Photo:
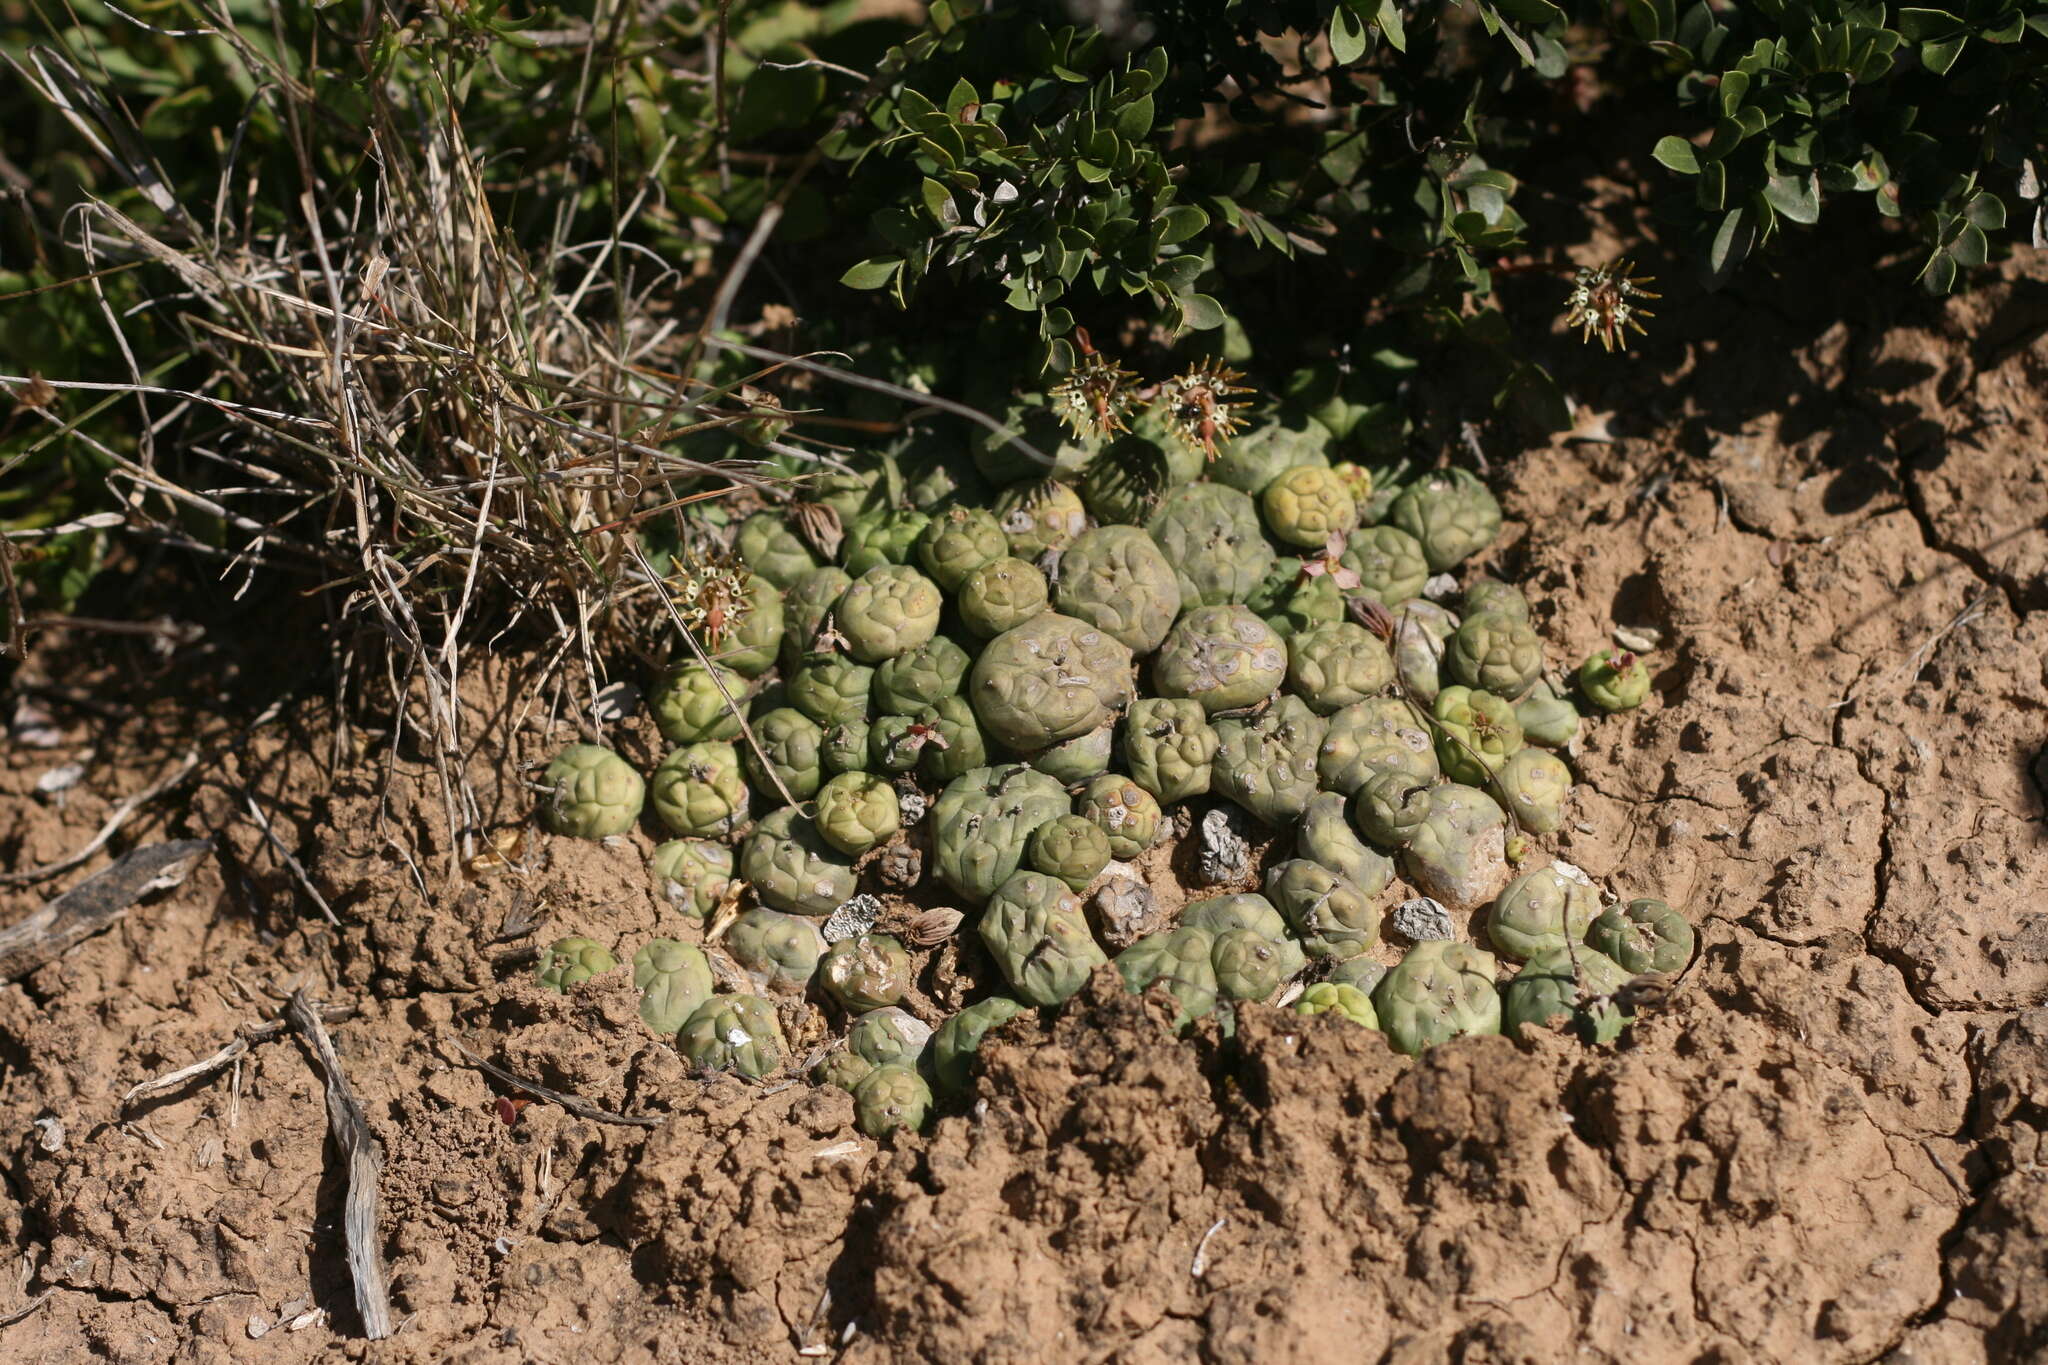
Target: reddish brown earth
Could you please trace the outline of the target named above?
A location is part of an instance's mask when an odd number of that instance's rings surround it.
[[[863,1139],[840,1091],[697,1077],[640,1023],[618,977],[557,998],[527,983],[534,940],[573,931],[621,945],[687,929],[650,895],[642,834],[615,848],[532,838],[523,868],[463,877],[430,764],[301,704],[255,726],[214,715],[196,681],[216,665],[125,644],[93,710],[44,694],[54,745],[15,732],[0,766],[0,862],[19,869],[62,857],[197,742],[201,776],[124,825],[114,850],[168,835],[217,835],[222,857],[0,995],[0,1233],[20,1255],[0,1280],[1,1356],[56,1361],[858,1361],[2013,1361],[2048,1356],[2048,479],[2048,273],[2019,271],[1965,299],[1808,325],[1799,286],[1674,308],[1641,358],[1557,350],[1559,369],[1618,439],[1552,444],[1495,464],[1513,523],[1495,563],[1529,588],[1554,653],[1577,658],[1621,625],[1661,630],[1656,694],[1643,711],[1592,726],[1577,761],[1585,783],[1560,853],[1606,883],[1682,904],[1702,927],[1702,957],[1666,1002],[1614,1047],[1468,1038],[1408,1061],[1368,1031],[1251,1008],[1236,1039],[1175,1040],[1157,1003],[1123,996],[1107,974],[1054,1021],[1023,1020],[990,1039],[977,1098],[917,1138]],[[359,1340],[339,1237],[341,1183],[312,1058],[294,1038],[257,1044],[239,1067],[121,1112],[129,1086],[212,1053],[297,987],[360,1012],[333,1035],[386,1156],[382,1224],[401,1331],[376,1346]],[[468,679],[465,760],[492,832],[523,828],[531,803],[520,773],[565,736],[516,663],[497,661]],[[524,1076],[661,1124],[651,1130],[593,1122],[536,1102],[508,1126],[457,1040]],[[96,675],[52,644],[15,681],[77,691]],[[330,927],[248,813],[252,797],[341,921]],[[106,859],[31,889],[0,889],[5,924]],[[964,942],[928,962],[926,992],[947,1002]],[[44,772],[77,761],[85,775],[60,797],[34,791]],[[822,1031],[809,1005],[784,1003],[800,1038]],[[625,751],[651,763],[651,731],[625,727]]]

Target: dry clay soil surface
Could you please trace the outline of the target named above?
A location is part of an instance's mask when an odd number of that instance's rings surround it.
[[[1466,1038],[1409,1061],[1365,1030],[1250,1007],[1236,1039],[1175,1040],[1159,1006],[1097,982],[1053,1021],[1028,1018],[990,1037],[976,1099],[914,1138],[863,1139],[840,1091],[699,1078],[639,1024],[619,973],[563,999],[532,987],[523,948],[572,931],[631,949],[654,932],[694,934],[650,895],[644,834],[614,849],[533,837],[526,867],[457,885],[432,757],[403,746],[385,798],[384,744],[302,709],[218,740],[196,782],[130,821],[115,844],[211,833],[222,851],[177,889],[0,993],[0,1232],[19,1256],[0,1278],[0,1355],[54,1361],[1016,1361],[2015,1361],[2048,1352],[2048,843],[2042,789],[2048,732],[2048,423],[2044,285],[2016,270],[1995,287],[1903,320],[1788,328],[1783,346],[1711,303],[1662,331],[1642,361],[1585,363],[1574,390],[1616,413],[1614,442],[1556,442],[1495,468],[1512,523],[1494,563],[1527,586],[1555,657],[1579,658],[1620,624],[1661,630],[1655,694],[1642,711],[1589,728],[1575,821],[1556,851],[1620,894],[1664,896],[1701,924],[1702,955],[1663,1005],[1614,1047]],[[187,745],[193,707],[80,710],[42,693],[49,722],[16,732],[0,772],[0,857],[20,869],[68,854]],[[127,1087],[215,1052],[295,986],[359,1011],[333,1033],[386,1157],[382,1223],[401,1331],[375,1346],[359,1340],[339,1235],[341,1185],[313,1060],[295,1038],[255,1044],[238,1065],[122,1111]],[[472,678],[463,759],[494,833],[521,828],[531,805],[519,769],[562,742],[509,664]],[[607,1125],[535,1102],[508,1124],[457,1040],[519,1073],[659,1126]],[[0,890],[0,924],[17,919],[94,864],[37,888]],[[927,962],[927,1003],[947,1004],[967,945]],[[339,922],[331,926],[275,854],[290,845]],[[36,792],[44,773],[77,762],[85,776],[63,793]],[[1707,392],[1791,399],[1715,405]]]

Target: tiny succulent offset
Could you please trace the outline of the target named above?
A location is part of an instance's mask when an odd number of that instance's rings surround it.
[[[1568,823],[1581,718],[1642,705],[1650,673],[1636,653],[1605,649],[1564,673],[1522,588],[1489,573],[1502,510],[1471,473],[1367,469],[1320,418],[1252,416],[1229,370],[1202,364],[1151,390],[1089,348],[1044,405],[1011,410],[1053,462],[1049,470],[994,439],[961,451],[907,446],[888,469],[815,477],[797,505],[746,514],[691,576],[700,642],[653,673],[647,713],[670,750],[645,777],[617,750],[579,743],[558,752],[540,781],[539,819],[558,836],[611,840],[650,835],[647,884],[664,932],[630,958],[641,1018],[699,1069],[761,1079],[792,1065],[851,1096],[856,1125],[871,1137],[920,1129],[972,1087],[983,1037],[1014,1018],[1070,1002],[1110,960],[1129,991],[1164,993],[1175,1028],[1232,1030],[1259,1002],[1372,1030],[1349,1043],[1414,1053],[1468,1033],[1525,1033],[1560,1019],[1588,1043],[1609,1043],[1629,1020],[1639,975],[1682,973],[1697,945],[1683,913],[1653,899],[1614,904],[1547,851]],[[619,967],[605,945],[575,936],[548,945],[535,977],[562,993]],[[1169,878],[1210,888],[1181,903]]]

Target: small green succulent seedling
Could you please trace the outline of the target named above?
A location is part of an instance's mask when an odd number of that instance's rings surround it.
[[[1334,792],[1322,792],[1308,802],[1296,834],[1297,857],[1311,860],[1351,882],[1366,899],[1376,900],[1394,878],[1394,860],[1362,843],[1348,819],[1344,797]]]
[[[738,915],[723,939],[728,952],[760,989],[801,990],[811,981],[828,948],[815,920],[757,906]]]
[[[1513,753],[1522,748],[1522,734],[1510,703],[1484,690],[1455,685],[1440,690],[1432,709],[1437,731],[1436,754],[1443,772],[1450,780],[1476,787],[1485,787]]]
[[[953,1095],[966,1091],[971,1079],[972,1061],[988,1032],[1024,1012],[1027,1006],[1009,997],[991,997],[965,1008],[947,1019],[935,1033],[932,1049],[933,1073],[941,1090]]]
[[[710,966],[701,948],[669,938],[655,938],[635,952],[632,963],[634,985],[642,992],[638,1010],[644,1022],[658,1035],[676,1034],[700,1005],[714,994],[714,982]]]
[[[1695,930],[1682,914],[1662,900],[1643,898],[1608,907],[1589,927],[1585,941],[1591,948],[1606,955],[1631,975],[1680,972],[1690,963],[1696,944]]]
[[[1071,788],[1107,771],[1114,753],[1115,729],[1114,724],[1107,724],[1042,751],[1031,757],[1031,765]]]
[[[962,583],[956,603],[962,621],[972,633],[984,639],[993,639],[1021,625],[1049,609],[1050,593],[1044,574],[1033,565],[1021,559],[1006,555],[972,571]]]
[[[1408,772],[1381,768],[1360,787],[1354,802],[1354,815],[1359,829],[1373,842],[1387,848],[1404,848],[1420,829],[1432,809],[1430,795],[1433,784],[1418,780]]]
[[[601,944],[587,937],[572,936],[559,939],[543,950],[536,971],[536,979],[544,988],[560,993],[597,975],[613,970],[618,964],[612,953]]]
[[[1122,774],[1105,773],[1089,780],[1076,798],[1077,813],[1097,826],[1104,833],[1110,857],[1121,860],[1136,858],[1156,842],[1164,818],[1159,803],[1148,790]]]
[[[861,1132],[876,1140],[898,1128],[917,1132],[926,1121],[933,1097],[929,1086],[912,1066],[891,1064],[876,1067],[853,1088],[857,1127]]]
[[[1165,554],[1179,581],[1184,611],[1200,606],[1223,606],[1248,601],[1278,556],[1266,537],[1255,501],[1244,493],[1217,483],[1190,483],[1169,492],[1145,527]]]
[[[1501,1000],[1495,984],[1496,962],[1491,954],[1467,944],[1449,940],[1428,940],[1415,944],[1395,967],[1388,971],[1373,992],[1372,1001],[1380,1026],[1395,1049],[1411,1056],[1460,1034],[1498,1034],[1501,1026]]]
[[[934,1034],[931,1027],[901,1008],[886,1007],[861,1014],[848,1030],[847,1039],[850,1050],[875,1066],[895,1064],[918,1066]]]
[[[811,1078],[819,1085],[836,1087],[850,1093],[875,1069],[874,1064],[848,1049],[835,1049],[824,1056],[811,1069]]]
[[[924,570],[945,592],[957,592],[968,576],[981,567],[1009,554],[1008,541],[995,516],[982,508],[955,506],[934,517],[921,533],[916,546],[917,560]]]
[[[649,699],[649,710],[665,740],[677,745],[713,740],[729,740],[740,734],[740,717],[737,706],[746,693],[747,684],[736,672],[716,664],[707,667],[692,660],[666,670]]]
[[[931,520],[925,512],[906,508],[880,508],[863,513],[846,524],[841,549],[842,564],[856,580],[873,569],[887,565],[906,565],[913,561],[915,547]]]
[[[1484,482],[1468,471],[1459,469],[1427,476],[1403,490],[1388,508],[1386,522],[1412,535],[1421,545],[1432,573],[1446,572],[1493,542],[1503,520],[1499,504]]]
[[[1516,705],[1516,715],[1528,743],[1554,749],[1565,748],[1577,733],[1580,719],[1578,709],[1569,698],[1559,696],[1546,681],[1539,680],[1527,696]]]
[[[1051,478],[1012,484],[998,495],[992,511],[1008,542],[1010,555],[1033,562],[1049,550],[1062,550],[1085,530],[1087,515],[1078,493],[1065,482]]]
[[[1214,935],[1204,930],[1183,926],[1139,939],[1116,957],[1115,962],[1129,992],[1142,995],[1155,984],[1162,986],[1180,1007],[1176,1026],[1184,1027],[1215,1012],[1220,990],[1213,963]]]
[[[864,772],[849,772],[834,777],[818,790],[816,801],[816,824],[819,834],[829,845],[847,856],[856,857],[894,837],[900,828],[900,800],[893,785],[880,775]]]
[[[1325,789],[1346,796],[1355,795],[1367,780],[1386,770],[1404,772],[1421,784],[1434,783],[1441,774],[1428,718],[1400,697],[1377,697],[1345,707],[1331,716],[1317,759],[1318,780]]]
[[[1561,945],[1537,952],[1502,989],[1503,1030],[1518,1037],[1527,1029],[1541,1027],[1561,1016],[1585,1042],[1597,1044],[1613,1041],[1630,1021],[1613,996],[1629,983],[1632,974],[1598,951],[1583,947],[1569,952]]]
[[[663,823],[672,833],[687,837],[721,838],[733,832],[746,818],[749,794],[738,753],[731,744],[716,741],[683,746],[671,752],[656,769],[650,787],[651,802]]]
[[[1379,1021],[1368,992],[1352,985],[1326,981],[1309,986],[1292,1006],[1295,1014],[1307,1017],[1325,1014],[1335,1015],[1367,1028],[1378,1030]]]
[[[1172,628],[1152,662],[1153,687],[1161,697],[1197,700],[1208,714],[1250,706],[1270,696],[1286,678],[1287,650],[1276,632],[1244,606],[1200,606],[1184,613]]]
[[[1086,622],[1054,612],[1045,612],[989,642],[976,660],[965,691],[985,733],[1017,752],[1035,752],[1110,724],[1131,694],[1131,652],[1119,640]]]
[[[1218,750],[1212,769],[1213,789],[1267,825],[1279,827],[1299,821],[1309,800],[1317,793],[1319,755],[1328,724],[1296,696],[1283,696],[1254,720],[1217,720]]]
[[[1092,624],[1117,639],[1136,655],[1146,655],[1159,648],[1183,605],[1179,582],[1164,553],[1145,531],[1135,526],[1107,526],[1083,534],[1062,553],[1054,602],[1057,611]]]
[[[795,807],[785,807],[761,819],[741,847],[739,873],[768,907],[822,919],[857,892],[859,881],[849,859],[824,840],[813,819]]]
[[[1385,645],[1362,626],[1347,620],[1315,625],[1295,633],[1287,642],[1288,656],[1287,689],[1304,699],[1317,714],[1326,715],[1383,693],[1395,679],[1393,660]]]
[[[1215,935],[1212,950],[1212,963],[1221,995],[1232,1000],[1263,1001],[1271,997],[1281,984],[1285,957],[1279,945],[1251,930],[1230,930]]]
[[[1019,997],[1038,1006],[1057,1004],[1076,994],[1094,968],[1108,961],[1088,927],[1080,900],[1066,884],[1053,876],[1021,871],[1005,880],[988,902],[980,924],[981,940]]]
[[[829,995],[850,1013],[858,1014],[898,1004],[909,989],[913,964],[909,953],[897,939],[887,934],[867,933],[852,936],[831,945],[820,964],[819,978]]]
[[[1051,777],[1023,765],[1011,764],[971,770],[950,782],[937,799],[932,812],[932,842],[939,879],[973,904],[984,904],[1019,867],[1026,854],[1030,836],[1042,823],[1068,811],[1071,803],[1065,788]]]
[[[584,838],[605,838],[625,833],[633,827],[643,808],[646,786],[639,773],[619,755],[603,746],[580,744],[568,747],[548,765],[543,779],[547,794],[542,813],[548,828],[556,834]]]
[[[1516,960],[1525,960],[1548,948],[1563,947],[1567,937],[1578,942],[1598,915],[1597,896],[1589,884],[1552,866],[1519,875],[1497,897],[1488,916],[1488,937],[1496,952]]]
[[[814,795],[824,780],[822,754],[825,733],[817,723],[794,707],[776,707],[752,721],[755,742],[740,751],[741,763],[756,790],[778,795],[777,778],[792,800],[803,801]]]
[[[1261,504],[1267,526],[1275,537],[1288,545],[1303,548],[1317,548],[1327,544],[1332,536],[1347,536],[1358,527],[1360,513],[1345,480],[1326,465],[1299,465],[1283,471],[1268,484],[1261,493]]]
[[[815,656],[787,675],[785,690],[789,704],[823,728],[849,720],[865,720],[869,714],[874,670],[838,655]]]
[[[685,915],[699,920],[710,917],[732,888],[735,859],[729,846],[707,840],[687,839],[669,841],[657,846],[650,860],[650,875],[658,898]]]
[[[1571,771],[1560,757],[1543,750],[1525,748],[1510,756],[1497,775],[1493,788],[1504,807],[1522,829],[1534,834],[1554,833],[1564,825],[1566,802],[1572,787]]]
[[[1625,650],[1603,649],[1588,657],[1579,667],[1577,677],[1581,691],[1596,708],[1610,714],[1634,709],[1642,705],[1650,692],[1650,677],[1647,667],[1637,654]]]
[[[765,999],[749,995],[713,996],[694,1011],[678,1033],[678,1047],[694,1066],[707,1070],[729,1070],[751,1079],[760,1079],[779,1069],[788,1050],[773,1006]]]
[[[1511,700],[1526,694],[1539,678],[1543,667],[1542,643],[1527,621],[1504,613],[1485,612],[1467,616],[1447,642],[1444,663],[1452,677],[1459,683]]]
[[[1056,817],[1042,825],[1032,834],[1028,854],[1031,867],[1037,871],[1058,879],[1075,892],[1083,891],[1110,861],[1111,853],[1108,837],[1098,825],[1083,816],[1070,814]]]
[[[886,564],[866,571],[846,590],[835,609],[835,620],[849,655],[860,663],[874,665],[922,647],[935,636],[944,599],[937,585],[916,570],[900,564]]]
[[[1181,801],[1209,792],[1212,780],[1212,764],[1218,748],[1218,736],[1208,720],[1206,709],[1198,701],[1143,697],[1132,704],[1120,725],[1122,754],[1133,780],[1163,804]]]
[[[1380,938],[1380,913],[1373,899],[1346,878],[1319,863],[1306,859],[1292,859],[1269,866],[1264,884],[1266,897],[1282,912],[1310,957],[1344,959],[1368,951]]]

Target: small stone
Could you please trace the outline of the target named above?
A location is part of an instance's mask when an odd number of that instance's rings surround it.
[[[1460,597],[1462,589],[1455,575],[1445,572],[1428,578],[1423,585],[1422,596],[1433,602],[1449,601]]]
[[[903,828],[911,828],[924,819],[928,809],[928,799],[908,776],[897,779],[896,786],[899,802],[900,820]]]
[[[1157,898],[1146,885],[1126,877],[1112,877],[1093,894],[1088,903],[1102,940],[1112,951],[1120,951],[1140,939],[1164,927],[1164,916],[1158,908]]]
[[[880,901],[872,895],[858,894],[841,903],[826,920],[819,931],[829,945],[870,931],[881,914],[882,908]]]
[[[1203,885],[1217,885],[1243,877],[1250,867],[1251,849],[1244,832],[1247,818],[1234,806],[1217,806],[1203,816],[1199,827],[1201,844],[1196,872]]]
[[[273,1325],[270,1319],[261,1313],[250,1315],[246,1327],[247,1334],[250,1339],[260,1339],[270,1331]]]
[[[1391,923],[1395,931],[1416,942],[1431,940],[1452,940],[1456,938],[1455,928],[1449,912],[1440,902],[1428,897],[1418,897],[1402,903],[1392,914]]]
[[[1653,626],[1619,626],[1613,632],[1613,638],[1621,648],[1639,653],[1654,652],[1663,642],[1663,632]]]

